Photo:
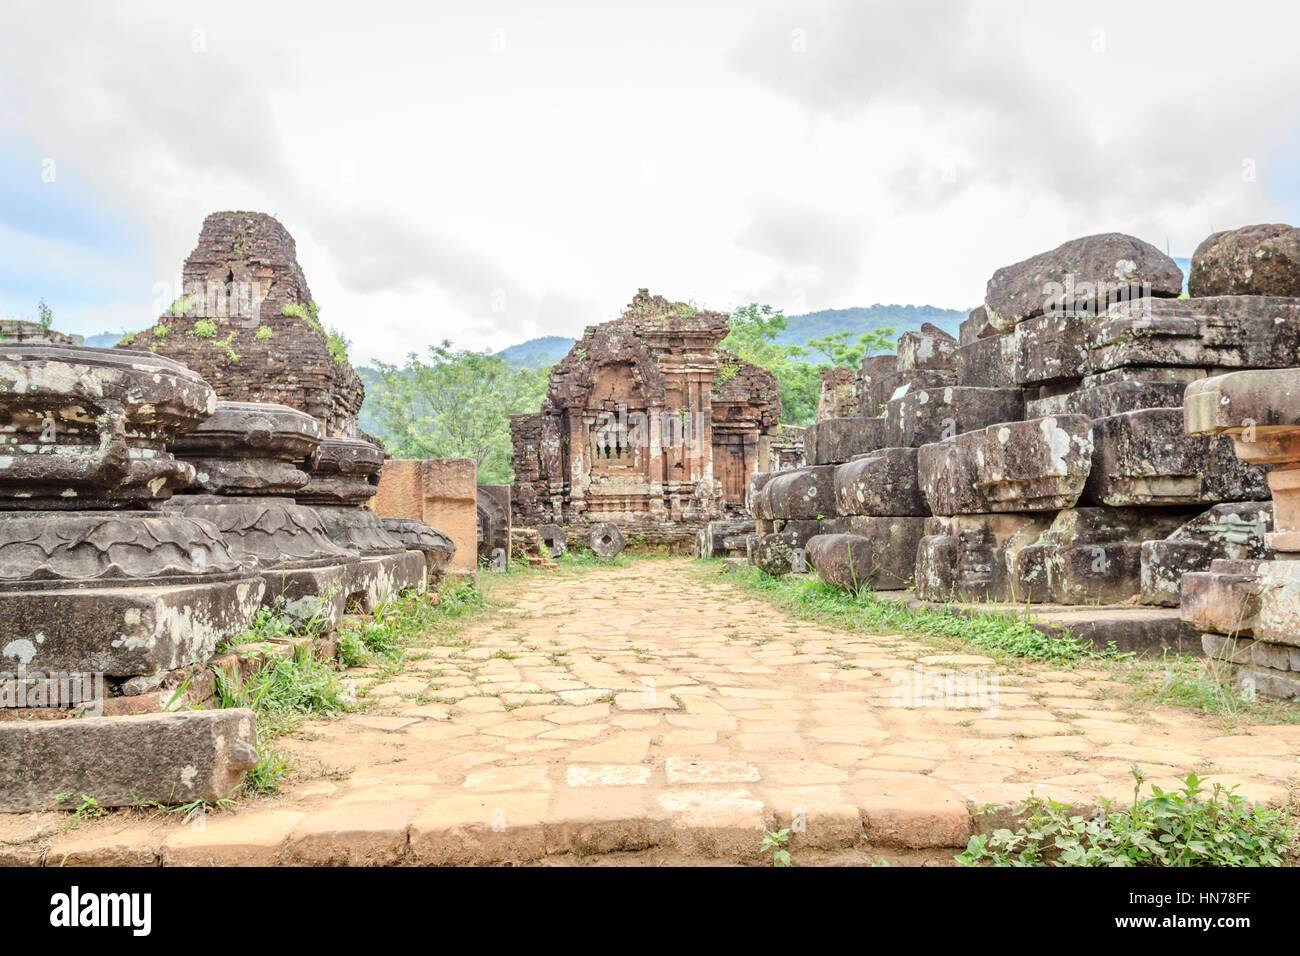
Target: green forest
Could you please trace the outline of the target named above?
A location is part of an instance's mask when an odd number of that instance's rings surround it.
[[[535,364],[544,350],[533,349],[522,355],[453,349],[449,340],[429,347],[426,357],[412,352],[403,366],[381,363],[357,369],[367,388],[360,426],[383,441],[392,456],[415,458],[467,457],[478,461],[480,483],[511,483],[509,415],[540,410],[546,391],[550,365]],[[782,341],[788,334],[789,320],[781,311],[767,305],[750,304],[732,313],[730,333],[721,345],[741,358],[772,372],[779,382],[783,405],[782,424],[807,425],[815,419],[820,387],[820,371],[837,366],[856,367],[864,355],[893,350],[896,328],[878,327],[867,332],[835,331],[794,344]],[[570,340],[550,337],[544,341],[550,347]]]

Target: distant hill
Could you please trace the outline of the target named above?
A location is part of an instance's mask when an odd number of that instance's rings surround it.
[[[85,337],[84,344],[87,346],[101,348],[110,348],[116,345],[123,338],[123,333],[100,333]]]
[[[495,354],[512,366],[520,368],[543,368],[559,362],[575,343],[575,339],[561,336],[544,336],[505,348]]]
[[[844,331],[859,333],[890,327],[894,328],[897,335],[910,331],[918,331],[923,323],[930,322],[956,337],[961,323],[968,316],[968,311],[941,308],[929,306],[875,304],[871,306],[826,310],[788,317],[787,329],[777,337],[777,342],[788,345],[801,345],[809,340]],[[816,356],[809,356],[806,360],[815,362],[821,360]]]

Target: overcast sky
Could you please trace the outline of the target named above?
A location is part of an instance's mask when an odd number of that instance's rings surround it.
[[[445,337],[464,347],[497,349],[539,334],[570,334],[616,315],[639,287],[720,310],[757,300],[794,312],[888,301],[967,308],[979,302],[991,271],[1080,235],[1123,230],[1183,256],[1212,231],[1260,221],[1300,223],[1299,5],[1292,2],[863,2],[540,2],[83,3],[4,1],[0,23],[0,316],[30,317],[43,296],[66,332],[134,330],[151,324],[210,210],[251,209],[274,213],[293,235],[323,320],[354,339],[353,361],[394,360]]]

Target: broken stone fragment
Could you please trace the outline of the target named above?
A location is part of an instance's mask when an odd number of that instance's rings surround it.
[[[1271,556],[1265,544],[1265,535],[1272,529],[1272,504],[1267,502],[1242,502],[1216,505],[1183,524],[1162,540],[1146,540],[1141,546],[1141,603],[1174,607],[1180,604],[1180,584],[1185,573],[1208,570],[1214,560],[1256,560]]]
[[[1089,420],[1080,416],[1057,416],[1023,422],[1005,422],[961,434],[944,441],[923,446],[918,455],[918,482],[933,513],[937,515],[969,514],[1018,511],[1046,511],[1072,507],[1082,491],[1091,466],[1092,448]]]
[[[897,370],[901,372],[927,369],[942,370],[956,370],[955,352],[958,344],[955,338],[931,323],[925,322],[919,331],[904,332],[897,341]]]
[[[1081,507],[1060,511],[1040,537],[1015,555],[1012,577],[1014,599],[1019,603],[1052,603],[1074,605],[1123,603],[1137,596],[1141,589],[1141,551],[1144,540],[1169,534],[1185,519],[1186,513],[1176,509]]]
[[[925,518],[915,517],[854,516],[840,520],[845,530],[840,533],[815,535],[806,542],[810,562],[827,583],[850,589],[866,585],[875,590],[897,590],[911,587],[914,580],[917,549],[925,531]],[[821,551],[815,554],[816,542],[822,542]]]
[[[814,465],[795,470],[778,473],[760,490],[757,499],[762,500],[761,510],[776,519],[816,519],[836,516],[835,489],[835,465]],[[757,510],[755,516],[763,516]]]
[[[967,346],[980,339],[1001,334],[989,323],[985,307],[981,305],[971,311],[966,319],[961,322],[959,329],[959,346]]]
[[[617,525],[611,522],[600,522],[591,526],[587,534],[587,543],[589,548],[600,557],[610,561],[619,555],[627,545],[625,537]]]
[[[552,523],[540,524],[536,529],[540,539],[552,558],[558,558],[564,555],[567,551],[568,535],[562,526]]]
[[[855,389],[855,374],[853,369],[841,366],[820,371],[820,389],[816,417],[817,422],[829,419],[857,416],[858,404]]]
[[[1248,560],[1239,561],[1221,559],[1212,561],[1208,570],[1183,573],[1180,582],[1180,612],[1182,620],[1198,630],[1228,635],[1253,635],[1258,619],[1261,569],[1271,562]]]
[[[1300,297],[1300,229],[1286,224],[1257,224],[1212,234],[1199,244],[1192,256],[1188,284],[1191,296],[1255,295]]]
[[[807,541],[816,534],[800,538],[796,532],[787,531],[758,536],[752,543],[750,550],[750,564],[767,574],[774,576],[783,576],[795,570],[798,558],[796,552],[802,554],[802,550]]]
[[[1018,552],[1038,539],[1049,525],[1049,519],[1035,514],[988,514],[984,515],[959,515],[926,519],[926,534],[918,544],[915,577],[916,594],[923,600],[944,603],[954,601],[1014,601],[1011,570]]]
[[[836,509],[839,515],[899,515],[928,516],[930,511],[917,479],[917,448],[885,448],[839,466],[835,473]]]
[[[781,472],[775,471],[756,472],[750,476],[747,487],[746,502],[746,509],[759,520],[769,520],[774,517],[770,512],[770,499],[765,495],[761,494],[763,488],[775,477]]]
[[[214,412],[216,394],[198,375],[177,363],[153,354],[62,345],[0,343],[0,403],[6,427],[0,437],[0,499],[8,509],[67,510],[146,507],[162,501],[194,480],[195,469],[169,455],[165,447],[178,433],[193,428]]]
[[[885,423],[883,419],[858,417],[825,419],[807,427],[803,435],[805,463],[811,465],[838,464],[882,447]]]
[[[1008,332],[1019,322],[1050,311],[1098,311],[1097,307],[1122,296],[1141,295],[1177,297],[1182,291],[1183,274],[1174,261],[1155,247],[1134,237],[1114,232],[1079,238],[1015,264],[998,269],[988,281],[984,304],[989,322],[999,331]]]
[[[48,809],[75,809],[85,795],[102,807],[163,805],[180,806],[199,801],[216,802],[232,794],[258,760],[255,715],[249,709],[221,709],[150,715],[13,722],[0,722],[0,811],[27,812]]]
[[[1140,299],[1116,304],[1088,328],[1089,365],[1094,373],[1124,367],[1259,368],[1282,368],[1300,365],[1300,299],[1258,296],[1219,296],[1207,298],[1177,299]]]
[[[1024,411],[1024,394],[1020,389],[980,388],[952,386],[938,389],[908,389],[886,403],[885,447],[917,447],[997,423],[1022,420]]]
[[[1117,507],[1136,505],[1208,505],[1229,501],[1267,500],[1268,490],[1263,469],[1241,462],[1233,452],[1231,440],[1225,437],[1188,437],[1183,430],[1183,411],[1177,407],[1136,410],[1092,421],[1094,451],[1092,469],[1081,500],[1088,504],[1105,504]]]

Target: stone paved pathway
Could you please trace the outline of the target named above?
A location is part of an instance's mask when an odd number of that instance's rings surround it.
[[[1,849],[10,860],[33,862],[464,863],[577,859],[615,851],[674,854],[671,859],[760,861],[757,845],[764,830],[800,822],[791,847],[796,861],[830,853],[944,861],[965,844],[983,805],[1013,802],[1031,792],[1079,802],[1131,795],[1131,763],[1163,785],[1192,770],[1260,799],[1283,799],[1300,777],[1300,726],[1249,726],[1227,731],[1214,720],[1164,706],[1137,715],[1107,694],[1120,688],[1107,670],[1070,671],[1025,664],[1011,672],[978,655],[942,652],[912,637],[854,635],[797,621],[685,559],[644,560],[621,567],[497,579],[494,594],[509,605],[467,628],[465,647],[437,647],[393,678],[361,670],[352,676],[370,685],[367,712],[308,723],[277,745],[320,773],[273,798],[242,800],[235,812],[211,813],[200,829],[170,816],[111,815],[70,832],[52,813],[25,819],[45,835]],[[934,678],[949,679],[947,706],[921,706]]]

